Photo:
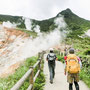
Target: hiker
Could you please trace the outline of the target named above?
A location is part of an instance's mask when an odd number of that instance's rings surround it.
[[[79,75],[80,69],[82,65],[79,57],[78,57],[74,54],[75,52],[74,48],[70,48],[69,53],[66,58],[65,61],[66,62],[65,65],[66,63],[65,70],[65,76],[67,71],[67,81],[69,84],[69,90],[73,90],[73,86],[72,88],[73,85],[73,81],[74,82],[76,90],[79,90],[79,83],[78,85],[79,79]]]
[[[68,53],[68,51],[66,47],[64,50],[65,54],[64,55],[65,63],[68,63],[66,61]]]
[[[65,52],[65,56],[67,56],[68,52],[67,48],[66,46],[64,50]]]
[[[50,48],[50,52],[47,56],[46,60],[48,61],[48,65],[50,74],[50,83],[52,84],[53,83],[53,79],[55,75],[55,61],[57,58],[55,54],[54,55],[54,51],[53,48]]]

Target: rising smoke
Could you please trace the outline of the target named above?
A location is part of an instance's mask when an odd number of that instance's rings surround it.
[[[86,33],[85,31],[85,36],[86,34],[89,38],[90,36],[90,28]]]
[[[31,19],[23,17],[22,19],[25,20],[24,25],[25,23],[26,30],[32,31],[36,32],[39,36],[41,34],[40,30],[40,26],[38,25],[34,25],[33,31],[32,29],[33,25],[33,24]]]
[[[49,49],[49,48],[54,46],[60,44],[62,40],[63,40],[65,36],[65,32],[64,32],[66,27],[66,23],[64,21],[63,17],[61,16],[59,17],[54,20],[54,22],[57,27],[58,28],[56,28],[47,34],[45,33],[41,33],[40,31],[40,27],[36,25],[37,26],[33,29],[40,35],[34,39],[32,39],[28,37],[29,38],[24,38],[21,36],[16,37],[13,43],[9,43],[8,47],[6,47],[3,49],[2,50],[0,53],[0,54],[4,51],[6,50],[11,52],[8,53],[6,54],[5,55],[0,57],[1,61],[0,59],[0,62],[2,65],[3,63],[6,68],[15,63],[21,60],[23,60],[29,57],[34,56],[38,54],[38,52],[42,52],[41,51]],[[25,21],[25,25],[26,23],[28,27],[27,28],[31,30],[31,27],[33,27],[29,25],[31,25],[29,21],[27,20],[25,20],[29,22],[27,24]],[[0,72],[4,70],[2,68],[2,70],[0,69],[1,70]],[[61,30],[63,27],[63,31]]]
[[[2,25],[4,26],[2,27],[14,28],[16,28],[18,24],[19,25],[22,23],[16,23],[14,22],[12,23],[9,21],[5,22],[4,21]]]
[[[22,19],[25,20],[25,23],[24,23],[27,30],[33,31],[32,30],[32,21],[28,18],[23,17]]]
[[[66,26],[66,24],[62,16],[59,17],[54,20],[55,25],[57,25],[57,28],[56,28],[51,32],[47,34],[43,33],[40,32],[40,28],[37,24],[35,28],[34,27],[35,32],[37,32],[39,34],[38,37],[32,40],[33,39],[27,39],[25,40],[23,45],[22,46],[21,48],[20,46],[20,51],[18,51],[22,53],[19,54],[21,58],[19,59],[22,60],[28,57],[36,55],[37,53],[43,51],[41,50],[45,50],[49,49],[49,48],[54,46],[60,44],[60,42],[64,39],[65,35],[65,31],[64,33]],[[32,26],[28,26],[30,25],[28,24],[32,25],[29,23],[33,23],[32,22],[26,23],[25,21],[25,24],[27,24],[26,27],[27,25],[30,30]],[[63,28],[63,31],[61,31],[61,28]],[[28,21],[27,19],[26,21]]]

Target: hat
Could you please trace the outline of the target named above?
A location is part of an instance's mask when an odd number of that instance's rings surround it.
[[[55,49],[51,48],[48,50],[52,51]]]
[[[75,51],[74,48],[70,48],[69,51],[70,54],[74,54]]]

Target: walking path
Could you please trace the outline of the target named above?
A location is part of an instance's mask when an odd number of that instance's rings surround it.
[[[55,77],[52,85],[51,82],[50,84],[49,77],[48,64],[46,60],[44,59],[45,60],[44,65],[44,73],[46,77],[46,83],[44,89],[45,90],[70,90],[68,89],[67,76],[64,75],[64,66],[61,62],[57,61],[56,60],[56,65],[55,74],[56,72]],[[88,89],[86,85],[81,81],[79,82],[80,90],[90,90],[90,89]],[[43,58],[46,58],[46,54],[45,57]],[[74,89],[72,90],[75,90],[75,86]],[[73,84],[73,86],[74,86],[74,85]]]

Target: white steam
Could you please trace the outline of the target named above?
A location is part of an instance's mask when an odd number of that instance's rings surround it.
[[[90,28],[85,34],[90,37]]]
[[[18,24],[19,26],[20,24],[21,23],[17,23],[17,24],[13,22],[12,24],[10,21],[6,21],[8,22],[3,22],[2,26],[3,24],[3,27],[14,28],[16,28]]]
[[[34,29],[35,32],[39,35],[43,34],[40,32],[40,26],[38,25],[36,25]]]
[[[58,29],[65,28],[66,28],[66,24],[63,18],[64,17],[60,15],[59,17],[54,20],[55,25],[59,26],[58,27]]]
[[[43,50],[45,50],[49,49],[49,48],[54,46],[60,43],[61,35],[61,33],[60,32],[56,30],[57,31],[54,31],[47,35],[43,35],[43,34],[36,38],[37,39],[32,40],[28,40],[25,46],[24,51],[22,56],[26,57],[24,58],[35,55],[39,52]]]
[[[28,18],[24,18],[24,17],[22,18],[26,21],[25,22],[26,29],[32,31],[32,28],[31,30],[32,26],[32,21]]]
[[[32,20],[28,18],[23,17],[23,21],[24,20],[26,21],[24,23],[27,30],[36,32],[39,36],[41,34],[40,31],[40,26],[38,25],[34,25],[33,31],[32,29],[33,25],[32,24]]]
[[[40,31],[40,27],[38,26],[37,26],[33,29],[39,34],[37,38],[33,39],[33,40],[28,37],[29,38],[24,38],[21,36],[20,36],[16,38],[15,38],[14,42],[9,44],[8,47],[7,47],[3,49],[2,50],[0,53],[0,55],[3,51],[7,50],[5,51],[9,51],[10,52],[6,52],[8,53],[0,57],[0,62],[2,65],[3,63],[5,67],[7,67],[21,60],[23,60],[29,57],[34,56],[37,54],[39,53],[37,52],[41,52],[41,51],[49,49],[49,48],[54,46],[58,44],[60,44],[60,43],[64,38],[65,34],[63,29],[63,31],[60,31],[62,27],[64,30],[66,27],[66,23],[64,21],[63,17],[60,16],[59,18],[56,18],[54,22],[57,27],[58,28],[56,28],[51,32],[47,34],[43,33],[41,35]],[[29,22],[27,25],[28,25],[30,24],[30,27],[28,26],[28,29],[31,29],[31,26],[30,22],[27,20],[25,20]],[[2,69],[0,69],[0,72],[4,70]]]
[[[33,40],[29,39],[26,43],[24,48],[23,51],[24,49],[22,57],[23,56],[25,58],[30,57],[28,56],[32,56],[43,50],[45,50],[49,49],[49,48],[61,43],[61,42],[64,38],[65,36],[65,32],[66,24],[62,16],[60,15],[59,17],[54,20],[54,22],[57,27],[58,28],[56,28],[51,32],[47,34],[44,34],[40,32],[40,28],[37,24],[36,27],[35,26],[34,31],[38,33],[40,35],[38,37]],[[60,30],[63,28],[63,31]]]

